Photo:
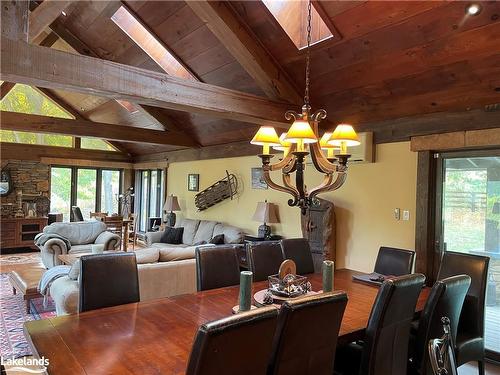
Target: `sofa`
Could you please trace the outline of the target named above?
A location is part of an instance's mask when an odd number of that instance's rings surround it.
[[[243,246],[244,233],[238,228],[213,221],[205,221],[185,219],[179,221],[176,226],[184,228],[183,243],[178,245],[167,244],[159,242],[161,238],[162,232],[150,232],[146,234],[147,248],[135,250],[137,262],[139,282],[140,300],[143,301],[196,292],[196,270],[195,249],[200,246],[215,247],[215,244],[199,244],[203,242],[208,242],[215,235],[224,234],[224,246],[237,247]],[[78,312],[79,291],[78,270],[79,265],[77,261],[68,275],[58,278],[51,284],[50,293],[55,303],[57,316],[64,315]]]
[[[119,250],[121,242],[120,236],[106,230],[106,224],[100,221],[94,220],[80,222],[59,222],[53,223],[45,227],[40,235],[38,235],[35,242],[41,251],[41,258],[44,265],[47,269],[63,263],[58,259],[58,255],[78,253],[91,251],[91,246],[95,244],[102,244],[105,250]]]
[[[212,238],[218,235],[224,234],[224,244],[234,245],[243,243],[245,234],[242,230],[236,227],[215,221],[199,220],[183,218],[177,221],[175,227],[184,227],[182,239],[182,244],[174,245],[160,242],[163,231],[145,233],[145,240],[148,247],[158,248],[160,253],[160,262],[188,259],[193,259],[195,256],[195,248],[205,243],[209,243]]]

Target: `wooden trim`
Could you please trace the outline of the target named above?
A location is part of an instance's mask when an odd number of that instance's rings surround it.
[[[0,87],[0,100],[1,100],[14,88],[15,84],[16,83],[8,82],[7,82],[3,81]]]
[[[152,161],[153,162],[143,162],[133,163],[133,169],[136,170],[157,169],[163,169],[166,171],[168,168],[169,163],[166,161],[160,161],[156,162]]]
[[[86,56],[77,55],[48,48],[2,38],[1,49],[1,66],[0,79],[49,88],[67,90],[114,99],[119,99],[169,109],[235,120],[260,125],[272,125],[287,128],[283,115],[289,108],[289,104],[272,101],[253,95],[199,82],[179,79],[168,75]]]
[[[78,119],[66,119],[1,111],[0,114],[3,129],[39,133],[62,134],[78,137],[92,137],[96,138],[127,142],[181,146],[186,147],[193,146],[195,144],[186,142],[185,137],[178,138],[175,133],[165,131],[148,129],[122,125],[114,125]]]
[[[111,161],[87,160],[83,159],[75,159],[52,157],[43,157],[39,158],[41,162],[48,165],[58,165],[71,166],[84,167],[107,168],[134,169],[134,163],[119,162]]]
[[[412,137],[410,147],[411,151],[439,150],[448,150],[468,148],[479,147],[495,147],[500,145],[500,127],[491,129],[466,131],[445,133],[439,134],[415,137]]]
[[[154,161],[161,162],[161,161],[170,163],[200,160],[202,160],[248,156],[255,156],[258,162],[257,154],[261,151],[259,147],[251,144],[247,141],[237,142],[220,145],[207,146],[196,149],[190,149],[142,155],[137,156],[134,160],[135,164]],[[272,149],[271,152],[275,153]]]
[[[422,151],[418,153],[416,197],[416,221],[415,240],[416,262],[415,271],[427,275],[426,283],[431,286],[433,283],[435,252],[434,238],[435,224],[435,196],[434,191],[436,170],[435,172],[435,162],[433,159],[433,154],[429,151]]]
[[[286,100],[291,103],[300,104],[302,100],[293,82],[273,58],[259,42],[257,38],[231,8],[227,1],[187,1],[186,3],[196,15],[200,18],[231,54],[255,81],[268,97],[277,100]]]
[[[118,152],[108,151],[81,149],[76,149],[69,147],[46,146],[40,145],[23,144],[4,142],[0,142],[0,149],[1,159],[33,160],[37,161],[41,160],[41,157],[55,157],[67,159],[101,160],[106,161],[129,162],[131,161],[129,155]]]
[[[51,24],[60,16],[62,11],[66,9],[73,1],[67,0],[44,0],[41,4],[36,7],[36,9],[31,12],[29,16],[29,41],[32,42]]]

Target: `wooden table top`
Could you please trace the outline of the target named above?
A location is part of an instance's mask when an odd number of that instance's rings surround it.
[[[95,254],[90,251],[83,252],[68,254],[62,254],[58,255],[58,259],[62,262],[67,265],[72,265],[81,257],[87,255],[91,255]],[[102,254],[121,252],[122,251],[116,250],[106,250],[101,253]]]
[[[231,308],[238,302],[238,286],[236,286],[137,303],[90,311],[77,315],[64,316],[25,323],[25,334],[35,354],[49,359],[48,372],[52,375],[65,374],[181,374],[185,372],[192,344],[199,325],[231,314]],[[346,291],[349,299],[340,330],[340,342],[346,342],[361,338],[365,329],[374,300],[378,291],[376,287],[352,281],[352,275],[358,272],[347,270],[335,270],[335,289]],[[314,290],[321,290],[321,274],[308,275]],[[429,293],[429,288],[424,288],[420,296],[417,306],[417,312],[422,310]],[[253,293],[267,287],[267,282],[258,282],[253,284]]]

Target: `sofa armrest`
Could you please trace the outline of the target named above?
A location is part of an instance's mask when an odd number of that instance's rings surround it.
[[[163,233],[163,231],[159,231],[155,232],[147,232],[145,235],[145,241],[148,246],[150,246],[154,243],[158,243],[161,242],[160,240]]]
[[[54,300],[56,311],[57,316],[71,314],[78,312],[79,297],[79,284],[77,280],[71,280],[68,276],[64,276],[57,279],[51,284],[50,289],[50,297]]]
[[[43,246],[39,246],[41,253],[42,262],[47,269],[62,264],[58,257],[60,255],[67,254],[68,250],[66,244],[63,240],[56,238],[52,238],[47,241]]]
[[[104,231],[98,235],[94,243],[97,244],[103,244],[104,246],[104,250],[115,250],[120,248],[121,240],[120,236],[116,234],[112,233],[108,231]]]

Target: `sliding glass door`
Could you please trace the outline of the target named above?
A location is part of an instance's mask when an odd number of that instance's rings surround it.
[[[51,212],[63,213],[63,221],[71,221],[71,206],[76,206],[80,207],[84,219],[88,221],[91,212],[105,212],[109,214],[119,214],[118,196],[122,189],[122,170],[107,169],[99,168],[88,168],[57,166],[51,167],[51,204],[50,208]]]
[[[163,172],[160,168],[153,170],[141,170],[136,172],[135,200],[136,204],[135,211],[138,216],[138,231],[144,233],[151,229],[150,218],[161,218],[156,220],[155,225],[161,224],[162,211],[164,191]]]
[[[490,257],[489,279],[486,292],[485,335],[485,341],[486,349],[495,357],[500,351],[500,202],[500,151],[480,151],[464,153],[444,153],[439,155],[438,171],[437,198],[438,203],[436,236],[439,251],[453,251]]]

